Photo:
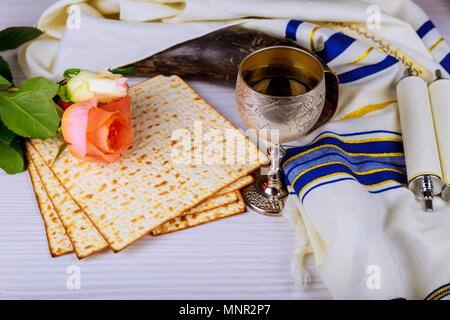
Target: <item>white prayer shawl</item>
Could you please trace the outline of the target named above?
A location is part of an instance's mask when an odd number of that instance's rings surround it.
[[[19,54],[19,62],[28,77],[41,75],[58,81],[66,68],[77,67],[97,70],[120,66],[135,62],[182,42],[230,25],[238,24],[282,38],[286,37],[315,52],[338,74],[340,82],[339,105],[333,120],[316,131],[289,144],[283,164],[291,194],[284,214],[297,230],[299,246],[295,252],[292,267],[297,282],[307,283],[308,274],[303,267],[303,256],[313,252],[321,278],[334,298],[396,299],[440,299],[450,294],[450,206],[436,197],[434,214],[424,213],[421,203],[407,188],[400,127],[398,118],[395,85],[407,65],[428,81],[432,81],[434,69],[440,69],[446,78],[450,69],[450,49],[427,16],[417,5],[407,0],[330,0],[326,1],[264,0],[190,0],[183,4],[176,1],[153,0],[143,1],[121,0],[61,0],[47,9],[37,23],[37,27],[45,31],[44,35],[22,47]]]

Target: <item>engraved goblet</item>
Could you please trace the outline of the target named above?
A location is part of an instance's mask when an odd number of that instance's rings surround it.
[[[303,49],[285,46],[273,46],[256,51],[244,58],[239,67],[236,88],[236,101],[241,118],[248,127],[256,130],[259,137],[269,142],[270,146],[267,151],[271,162],[267,174],[257,174],[255,183],[244,188],[243,195],[248,205],[256,211],[265,215],[279,216],[284,206],[284,202],[288,193],[286,188],[283,184],[283,178],[280,169],[280,162],[285,153],[281,143],[294,140],[329,120],[334,113],[337,105],[338,83],[337,76],[313,54]]]

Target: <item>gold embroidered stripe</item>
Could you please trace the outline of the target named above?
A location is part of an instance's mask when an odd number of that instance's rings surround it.
[[[438,289],[425,299],[430,300],[437,300],[442,297],[447,295],[449,290],[450,290],[450,285],[448,285],[443,287],[439,289]]]
[[[321,28],[321,26],[317,26],[313,28],[310,35],[310,47],[311,51],[314,51],[315,50],[314,41],[314,36],[316,31],[320,28]]]
[[[405,54],[380,38],[372,34],[355,24],[343,22],[329,22],[330,24],[343,27],[364,37],[369,40],[374,44],[378,45],[378,49],[385,53],[394,56],[398,60],[405,66],[411,69],[414,72],[412,73],[421,76],[424,72],[424,71],[417,61],[415,61]]]
[[[360,62],[366,58],[374,48],[375,47],[370,47],[370,48],[366,50],[364,54],[359,58],[349,64],[358,64],[356,63]]]
[[[427,50],[429,50],[429,52],[430,52],[438,46],[444,39],[445,38],[441,38]]]
[[[364,106],[349,113],[340,119],[343,120],[357,118],[361,117],[369,113],[383,109],[392,104],[397,102],[397,100],[392,100],[381,103],[375,104],[371,104]]]

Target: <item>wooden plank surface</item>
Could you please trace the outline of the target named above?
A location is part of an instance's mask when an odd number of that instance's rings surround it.
[[[251,212],[179,232],[158,237],[146,237],[121,253],[103,252],[79,262],[73,254],[51,259],[48,250],[44,229],[27,171],[16,175],[0,174],[0,298],[23,299],[65,298],[84,299],[88,298],[175,299],[326,299],[331,297],[313,267],[312,259],[308,259],[307,268],[312,274],[312,284],[304,291],[294,285],[289,265],[292,253],[296,244],[293,230],[283,218],[271,218]],[[14,25],[33,25],[40,15],[55,0],[2,0],[2,9],[0,13],[0,29]],[[211,104],[238,127],[245,127],[237,113],[234,100],[234,88],[217,83],[190,81],[191,85]],[[450,39],[450,6],[448,0],[419,0],[446,39]],[[81,274],[81,289],[71,291],[66,284],[72,266],[80,267]],[[17,63],[15,50],[3,55],[11,65],[17,84],[24,78]]]

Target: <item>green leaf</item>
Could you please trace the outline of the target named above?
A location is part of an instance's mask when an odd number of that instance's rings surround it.
[[[113,69],[109,69],[109,71],[115,74],[121,74],[125,76],[130,74],[134,72],[136,70],[136,66],[130,66],[126,67],[121,67]]]
[[[11,142],[14,137],[16,136],[14,132],[10,131],[3,123],[4,122],[0,121],[0,142],[7,143]]]
[[[69,68],[71,69],[66,69],[63,74],[64,79],[67,80],[79,73],[81,72],[81,69],[75,68]]]
[[[0,74],[0,90],[3,90],[10,87],[12,85],[11,82],[6,79],[2,76]]]
[[[61,131],[61,127],[58,128],[57,137],[60,141],[65,142],[64,138]]]
[[[61,120],[63,115],[64,111],[58,104],[54,103],[53,103],[55,110],[55,111],[57,114],[59,119]]]
[[[21,83],[20,88],[19,86],[20,91],[37,92],[43,93],[44,94],[52,98],[56,95],[57,91],[58,91],[59,85],[43,77],[34,77],[36,78],[31,78],[26,80]]]
[[[12,93],[0,91],[0,118],[9,129],[19,135],[24,137],[45,138],[56,136],[56,131],[59,126],[62,111],[52,100],[58,89],[58,85],[42,77],[37,77],[23,81],[17,92]]]
[[[17,48],[24,43],[29,41],[37,37],[42,34],[42,31],[36,28],[32,27],[8,27],[0,32],[0,51],[3,51]]]
[[[60,122],[59,116],[52,98],[42,92],[24,91],[20,90],[14,93],[8,93],[0,90],[0,117],[3,122],[10,130],[23,137],[30,137],[43,139],[55,136]]]
[[[8,81],[12,82],[12,74],[8,64],[3,58],[4,57],[0,56],[0,76],[2,76],[8,80]]]
[[[65,141],[59,146],[58,151],[55,157],[50,165],[51,168],[54,164],[65,150],[66,149],[68,145]]]
[[[0,141],[0,168],[4,169],[8,174],[12,174],[20,172],[24,170],[25,164],[23,150],[23,144],[20,138],[17,137],[9,143],[4,143]]]
[[[61,100],[68,102],[71,102],[70,98],[69,98],[67,90],[67,85],[60,85],[59,89],[58,90],[57,94]]]

